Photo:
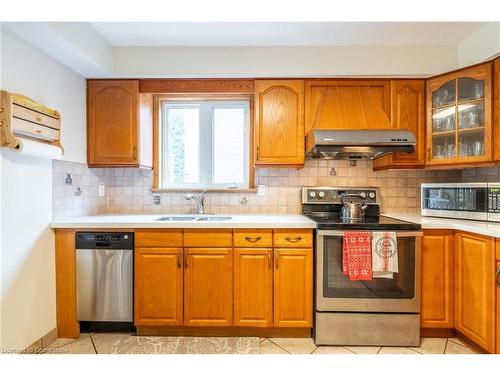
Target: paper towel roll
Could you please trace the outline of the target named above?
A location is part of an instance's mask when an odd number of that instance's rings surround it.
[[[40,142],[24,139],[18,138],[16,137],[19,142],[20,146],[18,149],[11,149],[11,151],[15,153],[19,153],[24,155],[52,159],[60,159],[62,156],[62,149],[59,147]]]

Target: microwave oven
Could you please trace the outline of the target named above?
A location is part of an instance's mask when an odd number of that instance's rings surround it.
[[[421,212],[422,216],[431,216],[449,218],[490,221],[500,222],[500,183],[490,183],[480,182],[478,183],[425,183],[421,185]]]

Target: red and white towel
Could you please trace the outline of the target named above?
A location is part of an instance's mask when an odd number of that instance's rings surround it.
[[[344,275],[348,276],[351,281],[360,280],[372,280],[372,262],[371,239],[370,232],[345,232],[343,239],[343,257],[342,262]]]
[[[371,248],[372,248],[372,260],[373,264],[372,268],[373,272],[373,277],[389,278],[393,278],[393,273],[398,272],[398,257],[397,238],[395,232],[373,232]]]

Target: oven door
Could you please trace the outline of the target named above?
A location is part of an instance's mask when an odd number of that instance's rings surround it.
[[[374,278],[370,281],[350,281],[348,277],[342,274],[343,231],[317,230],[316,263],[316,310],[328,312],[411,312],[416,313],[420,312],[420,282],[421,240],[422,232],[406,231],[397,231],[398,257],[398,273],[394,273],[393,279],[379,278]]]

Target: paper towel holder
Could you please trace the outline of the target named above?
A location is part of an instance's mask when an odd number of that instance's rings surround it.
[[[13,94],[4,90],[0,90],[0,147],[8,147],[15,151],[20,151],[22,147],[21,139],[23,138],[58,147],[59,147],[64,154],[64,149],[60,141],[60,115],[57,111],[44,106],[25,96],[18,94]]]

